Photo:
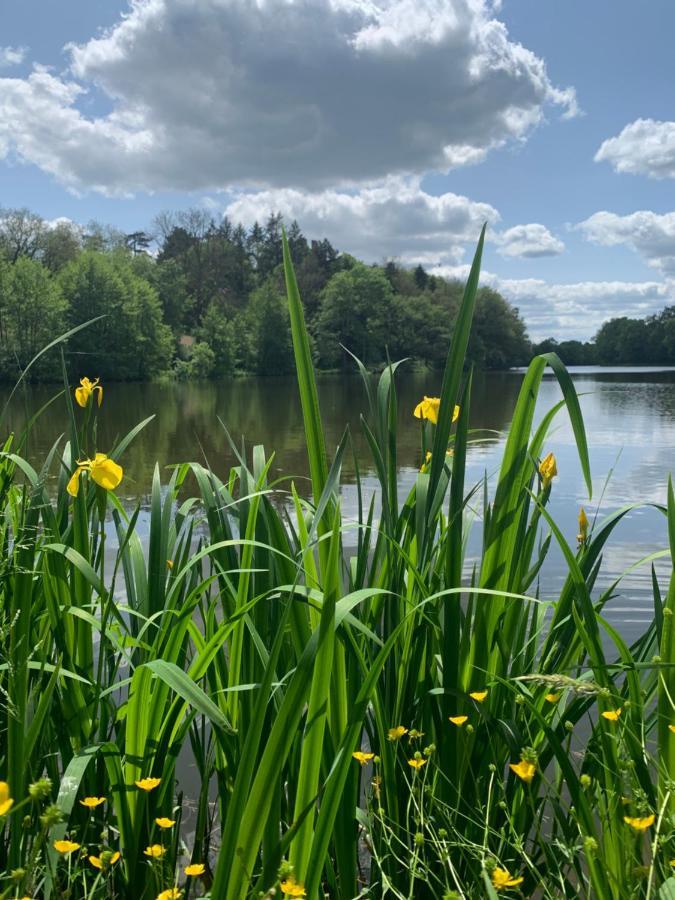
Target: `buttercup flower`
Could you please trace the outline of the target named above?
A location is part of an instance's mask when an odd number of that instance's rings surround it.
[[[468,696],[477,702],[481,703],[485,700],[488,695],[488,691],[487,690],[483,691],[477,692],[471,692]]]
[[[161,782],[160,778],[151,777],[147,777],[140,780],[135,781],[136,787],[148,793],[158,787]]]
[[[176,824],[175,820],[171,820],[170,818],[166,817],[159,817],[155,819],[156,824],[162,829],[168,829],[172,827]]]
[[[6,816],[15,801],[10,796],[10,791],[8,783],[0,780],[0,818]]]
[[[425,765],[428,761],[427,759],[419,758],[408,759],[408,764],[414,769],[418,770]]]
[[[111,851],[104,851],[100,857],[94,856],[92,855],[88,857],[90,864],[94,867],[100,870],[105,871],[117,862],[121,857],[120,851],[109,852]]]
[[[77,462],[77,467],[70,479],[67,486],[68,493],[75,498],[79,494],[79,488],[80,476],[85,472],[89,474],[95,483],[107,490],[114,490],[121,482],[123,475],[122,467],[102,453],[97,453],[94,459],[86,459]]]
[[[157,896],[156,900],[179,900],[182,896],[182,891],[176,887],[172,887],[163,891]]]
[[[434,424],[437,424],[441,400],[438,398],[424,396],[422,401],[416,406],[413,413],[416,418],[428,420]],[[459,416],[460,411],[460,407],[456,405],[454,406],[452,421],[455,422]]]
[[[617,710],[604,711],[601,713],[602,717],[610,721],[614,722],[618,720],[622,712],[622,708],[615,709]]]
[[[511,888],[517,886],[523,882],[523,877],[514,877],[508,870],[498,867],[492,871],[492,883],[497,891]]]
[[[510,769],[522,780],[527,783],[531,782],[537,770],[535,764],[525,759],[521,758],[521,761],[517,764],[510,764]]]
[[[105,802],[106,797],[99,797],[89,796],[91,797],[86,797],[82,800],[79,801],[81,805],[89,809],[93,809]]]
[[[468,716],[463,715],[461,716],[454,716],[449,717],[449,721],[453,724],[459,727],[465,724],[468,720]]]
[[[561,696],[561,693],[549,693],[545,695],[545,700],[549,703],[554,704],[558,702]]]
[[[558,475],[556,460],[553,453],[549,452],[540,463],[539,468],[539,472],[542,478],[543,486],[544,489],[548,487],[554,477]]]
[[[68,840],[56,840],[53,844],[55,850],[62,855],[67,855],[79,849],[81,845],[79,843]]]
[[[292,874],[280,882],[280,887],[282,892],[285,896],[305,898],[306,896],[306,892],[303,884],[297,881]]]
[[[80,380],[80,387],[75,389],[75,398],[78,404],[82,407],[86,407],[93,394],[96,393],[99,408],[102,402],[103,394],[103,389],[99,382],[99,377],[92,382],[89,378],[85,377]]]
[[[147,847],[143,852],[147,857],[156,859],[162,857],[165,852],[165,848],[158,844],[154,844]]]
[[[374,758],[375,754],[373,753],[366,753],[361,751],[357,751],[352,753],[353,758],[355,759],[363,766],[372,759]]]
[[[675,733],[675,725],[671,724],[669,724],[668,727],[671,732]]]
[[[397,741],[405,735],[408,731],[408,729],[401,725],[388,729],[388,739],[391,741]]]
[[[637,831],[644,831],[653,825],[656,815],[652,814],[645,817],[632,817],[624,816],[624,822]]]
[[[205,865],[202,863],[194,863],[189,865],[184,868],[184,874],[189,877],[197,877],[203,875],[205,872]]]
[[[588,534],[588,528],[589,524],[587,516],[583,507],[580,507],[579,517],[578,515],[579,532],[577,536],[577,540],[580,545],[585,544]]]

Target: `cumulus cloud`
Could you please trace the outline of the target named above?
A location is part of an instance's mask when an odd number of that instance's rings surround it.
[[[642,210],[623,217],[606,211],[599,211],[577,226],[591,242],[605,246],[627,245],[642,256],[649,265],[671,278],[675,278],[675,212],[659,214],[647,210]]]
[[[71,68],[65,76],[39,69],[26,79],[0,79],[0,151],[40,166],[74,189],[93,188],[110,194],[159,190],[204,190],[227,186],[324,188],[361,184],[393,175],[417,174],[480,161],[490,149],[525,137],[542,119],[547,103],[558,107],[565,116],[577,113],[574,91],[553,86],[540,57],[510,39],[506,28],[495,16],[499,5],[486,0],[385,0],[377,5],[363,0],[134,0],[126,16],[107,32],[79,46],[70,46]],[[111,112],[93,116],[91,101],[102,98]]]
[[[0,46],[0,68],[5,68],[21,64],[24,60],[27,52],[26,48],[22,47]]]
[[[482,272],[480,282],[499,291],[521,312],[531,338],[536,341],[551,336],[560,339],[591,339],[605,320],[619,316],[641,318],[660,311],[665,306],[675,302],[675,287],[663,282],[588,281],[573,283],[553,283],[538,279],[507,279],[490,272]],[[444,277],[465,279],[468,274],[468,265],[438,267],[431,272]]]
[[[506,257],[532,258],[554,256],[559,255],[564,252],[565,246],[563,242],[552,234],[544,225],[535,223],[513,226],[496,237],[500,254]]]
[[[595,155],[595,160],[610,163],[617,172],[646,175],[653,178],[675,178],[675,121],[658,121],[651,119],[639,119],[628,125],[616,136],[604,141]]]
[[[357,192],[330,190],[311,194],[292,189],[271,190],[237,196],[224,210],[226,217],[250,227],[255,221],[262,222],[273,212],[281,212],[287,221],[297,220],[305,234],[326,236],[339,248],[368,261],[377,262],[392,256],[405,265],[455,263],[463,259],[465,242],[475,243],[484,222],[495,224],[499,218],[498,211],[488,204],[476,202],[452,193],[435,196],[423,191],[417,179],[390,178],[378,185],[365,188]]]

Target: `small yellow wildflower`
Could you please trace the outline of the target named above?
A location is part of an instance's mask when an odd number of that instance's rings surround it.
[[[154,844],[147,847],[143,852],[147,857],[156,859],[162,857],[166,851],[164,847],[158,844]]]
[[[580,507],[579,518],[578,516],[579,532],[576,538],[580,546],[586,543],[588,534],[588,528],[589,524],[587,516],[583,507]]]
[[[375,754],[373,753],[366,753],[361,751],[357,751],[352,753],[353,758],[355,759],[363,766],[368,762],[374,758]]]
[[[484,702],[488,695],[488,690],[484,690],[486,691],[474,692],[469,693],[469,697],[476,701],[476,702],[480,703]]]
[[[197,877],[203,875],[205,872],[205,865],[202,863],[194,863],[190,864],[184,868],[184,874],[189,877]]]
[[[8,783],[0,780],[0,818],[6,816],[14,802],[10,795],[10,789]]]
[[[306,892],[303,884],[297,881],[292,873],[280,883],[281,890],[284,895],[292,897],[298,897],[302,898],[306,897]]]
[[[496,867],[492,873],[492,883],[496,890],[508,889],[517,886],[523,882],[524,878],[522,877],[515,877],[506,869]]]
[[[653,825],[656,815],[652,814],[645,817],[634,817],[624,816],[624,822],[637,831],[644,831]]]
[[[622,708],[615,709],[617,710],[604,711],[601,713],[602,717],[610,721],[615,722],[618,720],[622,712]]]
[[[177,823],[173,820],[167,817],[159,817],[155,819],[156,824],[162,829],[167,829],[171,828]]]
[[[106,797],[99,797],[89,796],[79,801],[81,805],[89,809],[93,809],[105,802]]]
[[[115,864],[121,857],[120,851],[116,851],[111,854],[107,860],[103,854],[99,857],[91,855],[88,859],[92,866],[100,870],[104,870]]]
[[[98,407],[102,405],[103,389],[99,382],[99,377],[92,382],[89,378],[85,377],[80,380],[80,387],[75,389],[75,398],[78,404],[82,407],[86,407],[93,394],[97,394]]]
[[[408,760],[408,763],[413,769],[418,770],[424,766],[428,761],[427,759],[419,758],[413,758]]]
[[[449,721],[453,724],[459,727],[463,726],[468,720],[468,715],[461,715],[452,717],[454,716],[449,717]]]
[[[440,398],[430,397],[424,396],[422,401],[416,406],[413,413],[416,418],[429,420],[433,424],[437,424],[441,400]],[[460,407],[456,405],[454,406],[452,421],[455,422],[459,416],[460,411]]]
[[[67,485],[67,491],[72,497],[77,497],[79,490],[80,477],[85,472],[89,474],[95,483],[107,490],[114,490],[121,482],[123,475],[122,467],[102,453],[96,453],[94,459],[88,459],[77,461],[77,467]]]
[[[65,840],[56,840],[53,844],[55,850],[62,855],[67,855],[79,849],[81,845],[79,843],[63,839]]]
[[[400,740],[407,732],[408,734],[408,729],[401,725],[388,729],[388,739],[393,742]]]
[[[174,568],[174,564],[173,560],[169,559],[167,559],[167,567],[170,571],[171,570]]]
[[[558,475],[556,460],[553,453],[549,452],[540,463],[539,468],[539,472],[541,476],[544,489],[548,487],[554,477]]]
[[[416,729],[411,729],[408,734],[408,741],[423,737],[425,733],[421,732]]]
[[[135,781],[136,787],[148,793],[158,787],[161,782],[161,778],[151,777],[147,777],[140,780]]]
[[[182,896],[182,892],[178,887],[173,887],[167,889],[163,891],[157,896],[156,900],[179,900]]]
[[[537,770],[535,764],[525,759],[521,758],[521,761],[517,764],[510,764],[510,769],[522,780],[528,784],[532,781]]]
[[[675,733],[675,725],[671,724],[669,724],[668,727],[671,732]]]
[[[553,704],[557,703],[560,699],[562,693],[549,693],[545,695],[545,700],[549,703]]]

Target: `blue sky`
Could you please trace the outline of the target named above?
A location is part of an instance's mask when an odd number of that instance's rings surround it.
[[[675,301],[675,110],[673,106],[675,3],[657,0],[638,6],[630,0],[381,0],[377,6],[364,0],[116,0],[26,0],[5,5],[0,43],[0,206],[27,206],[48,219],[101,220],[126,231],[148,228],[160,210],[202,206],[248,224],[276,209],[298,220],[309,237],[328,236],[336,246],[375,262],[390,257],[449,276],[464,274],[482,220],[490,224],[483,278],[520,307],[532,336],[589,337],[612,315],[648,315]]]

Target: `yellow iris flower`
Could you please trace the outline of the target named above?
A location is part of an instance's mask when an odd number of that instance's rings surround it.
[[[122,467],[102,453],[96,453],[95,458],[82,460],[77,462],[77,467],[70,479],[67,486],[68,493],[74,497],[78,497],[80,477],[84,472],[89,474],[95,483],[107,490],[114,490],[121,482],[123,475]]]
[[[524,881],[523,877],[515,877],[506,869],[497,867],[493,870],[492,877],[492,883],[496,890],[501,890],[516,887]]]
[[[0,780],[0,818],[5,816],[11,808],[14,802],[10,795],[10,791],[8,783]]]
[[[99,408],[102,403],[103,393],[103,389],[99,382],[99,377],[92,382],[89,378],[85,377],[80,380],[80,387],[75,389],[75,397],[78,404],[83,408],[87,406],[91,397],[96,393]]]
[[[433,424],[437,424],[441,400],[440,398],[430,397],[424,396],[422,401],[416,406],[413,413],[416,418],[429,420]],[[455,422],[459,416],[460,411],[460,407],[455,405],[453,412],[453,416],[452,421]]]
[[[587,516],[583,507],[580,507],[580,510],[578,518],[579,532],[577,536],[577,540],[580,545],[585,544],[587,540],[589,523]]]
[[[544,489],[548,487],[553,479],[558,473],[556,459],[553,453],[549,452],[540,463],[539,468],[539,472],[542,478],[543,486]]]

